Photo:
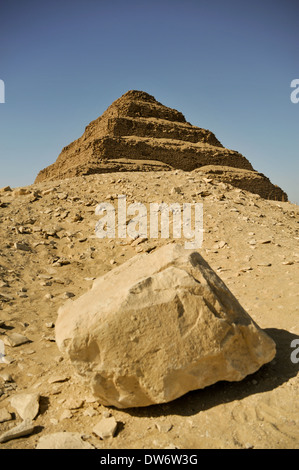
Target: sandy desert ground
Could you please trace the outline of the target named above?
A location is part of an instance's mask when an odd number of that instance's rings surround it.
[[[5,344],[4,362],[0,364],[0,435],[22,422],[21,418],[11,404],[11,397],[21,393],[39,393],[39,413],[34,420],[35,429],[29,435],[1,443],[0,449],[35,449],[41,436],[62,431],[77,432],[95,448],[128,449],[226,449],[231,448],[294,449],[299,447],[298,354],[291,343],[299,337],[299,285],[299,208],[295,204],[266,200],[247,192],[202,176],[199,171],[187,172],[178,170],[164,172],[110,173],[35,184],[24,188],[0,190],[0,338]],[[149,252],[173,240],[158,238],[131,244],[131,240],[100,239],[95,236],[95,225],[99,217],[95,213],[96,204],[106,201],[115,204],[118,194],[125,194],[128,202],[203,203],[204,235],[202,247],[198,250],[222,279],[251,316],[276,342],[277,352],[274,360],[240,382],[220,382],[204,389],[191,392],[170,403],[143,408],[120,410],[97,403],[69,363],[62,356],[55,343],[55,324],[58,308],[70,297],[77,298],[91,287],[93,280],[140,252]],[[118,424],[116,435],[103,441],[92,430],[102,416],[114,416]],[[29,342],[14,346],[13,339],[15,332],[25,336]]]

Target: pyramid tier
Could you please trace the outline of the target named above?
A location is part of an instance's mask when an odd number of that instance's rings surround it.
[[[154,118],[137,118],[121,117],[117,118],[108,119],[107,128],[107,134],[111,136],[128,136],[149,137],[179,140],[195,143],[201,142],[204,143],[208,143],[215,146],[223,147],[213,133],[208,130],[193,126],[187,123],[174,123],[166,120]]]
[[[196,168],[213,163],[215,165],[224,165],[252,170],[254,170],[246,158],[237,152],[220,147],[216,147],[209,144],[199,143],[183,142],[179,140],[130,136],[116,138],[108,137],[103,139],[95,140],[93,144],[93,156],[101,159],[108,160],[127,158],[139,160],[158,160],[176,169],[180,169],[186,171],[191,171]]]
[[[288,196],[281,188],[276,185],[272,184],[270,180],[263,174],[256,171],[251,171],[244,169],[228,167],[229,166],[220,166],[208,165],[195,170],[195,172],[200,174],[206,177],[211,178],[215,181],[220,181],[231,185],[240,189],[246,190],[252,193],[257,194],[266,199],[281,201],[288,201]]]
[[[89,142],[76,141],[77,145],[68,146],[60,155],[56,162],[40,172],[35,182],[51,179],[59,179],[98,172],[121,171],[126,171],[130,168],[134,170],[143,171],[163,169],[180,169],[186,171],[191,171],[202,166],[211,164],[216,165],[222,165],[253,170],[252,166],[244,156],[237,152],[205,143],[198,143],[184,142],[179,140],[130,136],[123,137],[106,137]]]

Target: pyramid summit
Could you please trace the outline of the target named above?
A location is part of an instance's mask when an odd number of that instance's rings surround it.
[[[211,131],[194,126],[187,121],[182,113],[159,102],[151,95],[143,91],[130,90],[113,102],[101,116],[88,124],[82,136],[62,149],[55,163],[40,171],[36,178],[35,183],[98,173],[108,173],[122,171],[165,171],[177,169],[188,171],[199,169],[204,172],[206,167],[214,166],[224,168],[217,176],[225,174],[225,181],[239,187],[259,194],[266,199],[287,200],[287,195],[278,187],[274,185],[262,174],[255,171],[249,161],[239,152],[225,148]],[[242,170],[236,179],[236,173],[233,169]]]

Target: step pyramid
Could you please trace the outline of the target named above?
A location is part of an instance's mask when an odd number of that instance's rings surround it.
[[[192,171],[209,165],[241,169],[253,172],[253,168],[249,161],[237,151],[225,148],[211,131],[194,126],[189,123],[181,112],[163,105],[151,95],[142,91],[130,90],[111,104],[103,114],[87,126],[81,137],[63,148],[55,163],[40,171],[36,178],[35,183],[98,173],[103,173],[123,171],[164,171],[178,169],[185,171]],[[286,194],[279,188],[275,193],[275,199],[280,199],[288,200]],[[274,186],[269,180],[264,183],[268,185]],[[267,190],[263,193],[268,194]]]

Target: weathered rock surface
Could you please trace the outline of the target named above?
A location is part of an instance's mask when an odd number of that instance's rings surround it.
[[[7,335],[3,337],[3,343],[7,345],[13,347],[19,346],[28,342],[30,342],[30,340],[25,336],[21,334],[17,333],[12,333],[9,335]]]
[[[35,427],[34,423],[30,420],[24,420],[19,424],[11,429],[10,429],[4,433],[0,436],[0,443],[4,443],[10,440],[29,435],[33,432]]]
[[[255,323],[220,279],[198,252],[193,252],[175,244],[169,244],[152,253],[138,255],[96,280],[90,290],[75,301],[70,300],[59,310],[56,325],[56,342],[61,351],[71,360],[77,371],[86,378],[101,403],[122,408],[143,406],[171,401],[189,391],[202,388],[221,380],[239,381],[273,359],[276,351],[275,344]]]
[[[154,97],[142,91],[130,90],[114,102],[102,115],[87,126],[84,133],[80,138],[63,148],[55,163],[40,171],[35,181],[37,183],[47,180],[54,180],[96,173],[105,173],[121,171],[161,171],[176,169],[191,171],[200,167],[209,165],[224,166],[254,171],[253,167],[247,159],[237,151],[227,149],[223,146],[211,131],[194,126],[187,122],[183,114],[158,102]],[[269,182],[262,192],[267,199],[271,199],[272,191],[276,187]],[[287,195],[277,188],[274,195],[282,200],[287,200]]]
[[[102,439],[107,439],[113,437],[114,437],[115,434],[117,429],[117,423],[114,417],[106,417],[108,418],[103,418],[93,429],[93,431],[96,435]]]
[[[24,393],[15,395],[11,399],[11,407],[15,408],[20,417],[24,420],[33,420],[37,415],[39,411],[39,401],[40,397],[38,393]]]

